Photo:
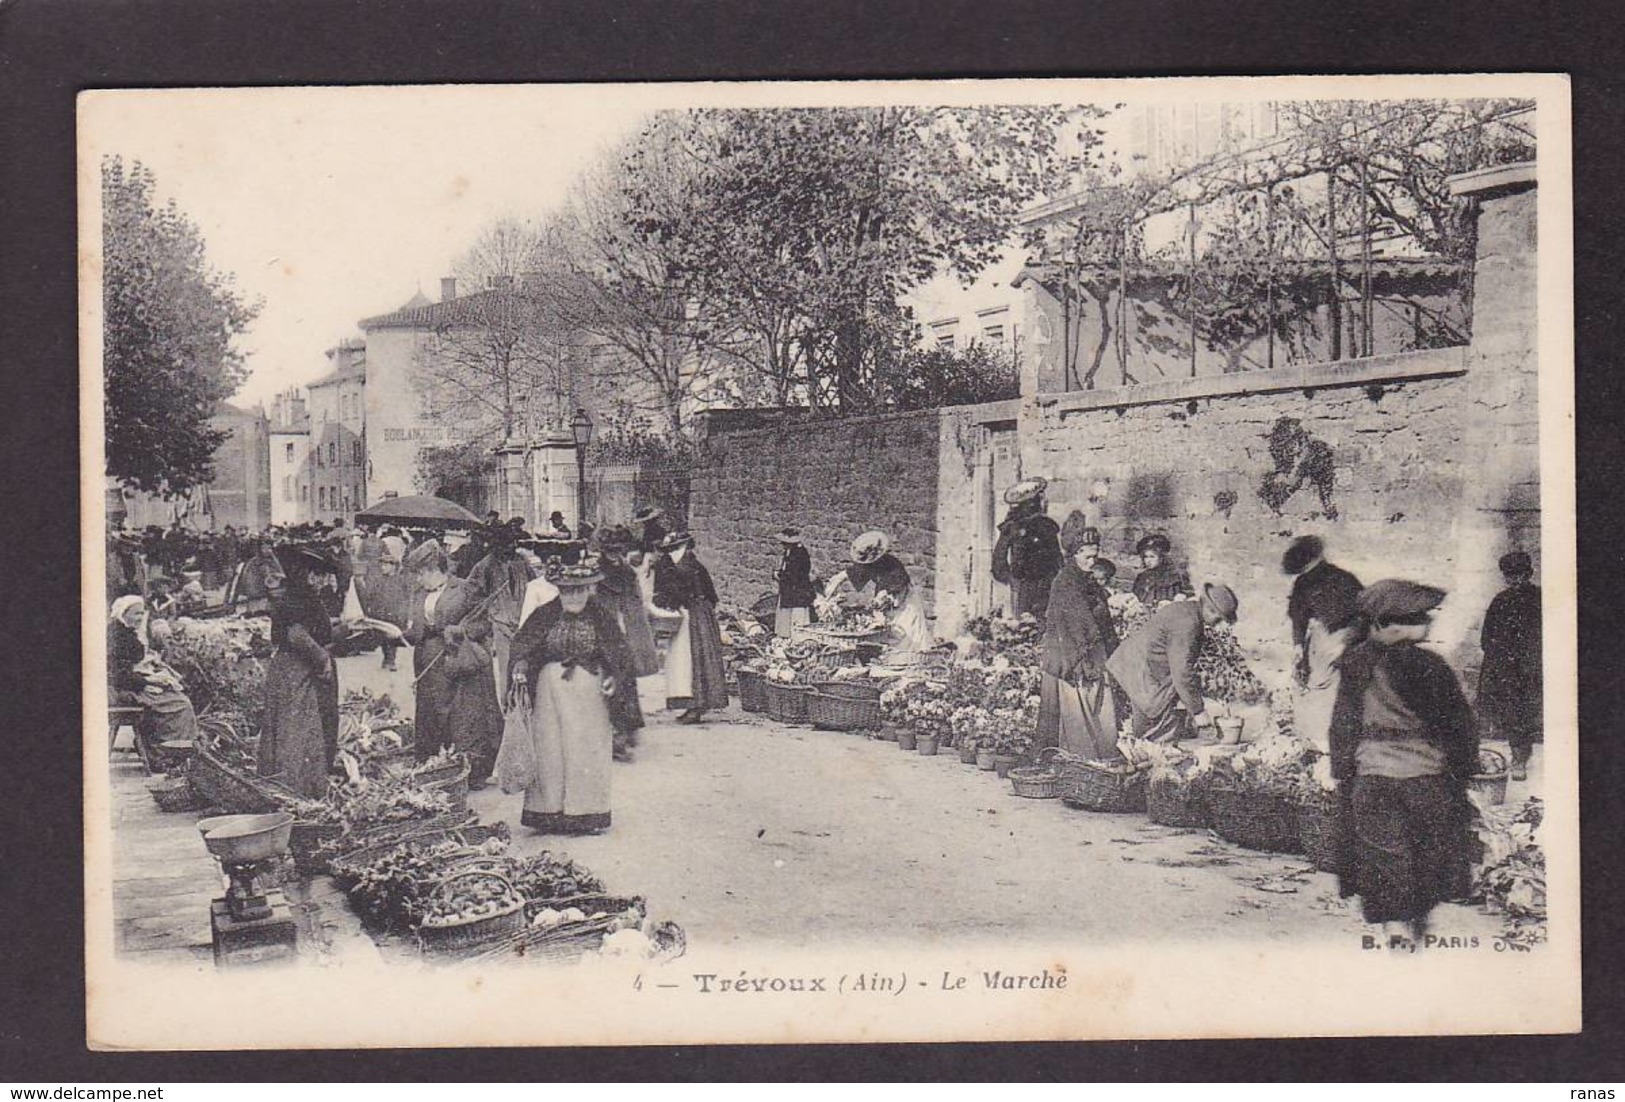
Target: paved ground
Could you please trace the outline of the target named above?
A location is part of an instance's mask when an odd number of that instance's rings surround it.
[[[614,828],[603,836],[573,839],[536,836],[518,825],[520,797],[488,788],[470,799],[483,819],[509,821],[519,854],[549,848],[566,852],[597,872],[612,891],[645,895],[654,917],[678,920],[694,944],[886,942],[984,936],[1084,942],[1221,937],[1261,941],[1354,940],[1365,930],[1356,913],[1337,898],[1333,878],[1307,870],[1304,859],[1253,854],[1203,834],[1154,826],[1141,815],[1097,815],[1015,797],[1007,784],[945,755],[931,759],[862,737],[779,726],[734,709],[701,727],[680,727],[654,709],[635,763],[614,766]],[[217,875],[186,815],[157,813],[132,763],[115,767],[115,902],[121,950],[194,957],[207,940],[207,899],[217,891]],[[381,671],[376,654],[341,661],[341,683],[390,692],[397,701],[410,702],[410,673]],[[1465,908],[1448,907],[1437,914],[1439,933],[1494,933],[1497,920]],[[330,945],[348,945],[355,933],[329,900],[305,900]],[[1513,785],[1511,800],[1539,787],[1538,769],[1528,785]],[[648,685],[647,704],[658,708],[658,685]]]

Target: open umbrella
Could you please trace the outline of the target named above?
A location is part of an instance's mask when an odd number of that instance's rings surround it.
[[[379,524],[394,524],[419,527],[471,527],[480,523],[479,518],[456,502],[428,495],[413,495],[386,498],[357,513],[355,518],[358,523]]]

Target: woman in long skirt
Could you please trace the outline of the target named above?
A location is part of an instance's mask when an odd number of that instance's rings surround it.
[[[513,640],[510,656],[509,714],[496,771],[504,791],[525,791],[521,824],[542,833],[599,833],[611,825],[610,774],[614,739],[643,725],[629,651],[613,612],[594,598],[594,589],[603,577],[592,560],[558,569],[551,578],[560,600],[540,606],[524,619]]]
[[[1099,531],[1085,526],[1083,513],[1074,511],[1061,527],[1060,542],[1067,559],[1051,586],[1043,642],[1039,744],[1059,747],[1088,761],[1118,759],[1116,703],[1105,673],[1105,662],[1116,645],[1108,606],[1091,570],[1100,545]]]
[[[337,749],[338,717],[338,685],[335,662],[328,648],[332,641],[331,623],[321,592],[336,585],[336,570],[324,551],[313,547],[286,551],[288,574],[281,598],[272,605],[271,641],[277,648],[267,667],[264,727],[260,739],[258,769],[262,776],[273,778],[307,798],[318,798],[325,794]]]
[[[694,538],[686,532],[676,532],[661,542],[662,557],[655,567],[655,604],[664,610],[681,613],[683,619],[667,657],[668,708],[685,708],[675,721],[684,724],[699,724],[706,710],[725,708],[728,702],[720,628],[715,613],[718,597],[708,571],[693,553]]]
[[[146,610],[142,597],[127,594],[115,601],[110,611],[109,646],[110,704],[141,707],[142,715],[135,725],[138,752],[150,769],[156,762],[155,748],[164,741],[195,741],[197,734],[196,719],[192,704],[178,675],[171,669],[155,660],[143,637]]]
[[[418,581],[405,637],[413,646],[413,663],[416,680],[415,752],[424,761],[443,749],[454,748],[470,758],[470,787],[482,786],[489,777],[503,731],[502,709],[495,689],[489,645],[490,629],[483,598],[477,596],[472,583],[449,575],[449,560],[437,541],[431,540],[415,548],[406,561]]]
[[[796,627],[811,623],[812,607],[816,593],[811,574],[812,567],[810,554],[802,542],[799,530],[793,527],[787,527],[779,533],[777,538],[783,549],[780,564],[774,576],[778,591],[774,631],[779,638],[791,638]]]
[[[1442,657],[1416,645],[1427,638],[1432,611],[1443,599],[1444,591],[1407,581],[1387,580],[1373,584],[1357,597],[1357,607],[1369,636],[1345,654],[1330,734],[1331,762],[1347,839],[1339,870],[1341,894],[1360,896],[1365,921],[1382,925],[1391,947],[1414,948],[1424,943],[1431,911],[1439,903],[1463,897],[1470,886],[1473,810],[1466,794],[1467,780],[1477,769],[1478,737],[1472,712],[1452,670]]]

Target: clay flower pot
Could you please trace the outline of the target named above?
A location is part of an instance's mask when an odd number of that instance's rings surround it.
[[[899,749],[906,751],[912,751],[916,749],[916,733],[910,728],[898,729],[896,741]]]
[[[939,736],[934,735],[922,736],[917,738],[917,752],[925,756],[932,756],[937,755],[939,743]]]
[[[982,771],[994,771],[996,768],[996,755],[990,750],[978,750],[975,755],[975,763],[978,769]]]
[[[1219,736],[1221,744],[1232,745],[1239,744],[1241,735],[1244,725],[1244,718],[1236,716],[1223,715],[1215,717],[1215,723]]]

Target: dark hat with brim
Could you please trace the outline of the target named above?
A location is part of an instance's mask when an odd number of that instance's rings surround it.
[[[787,527],[780,530],[776,537],[779,542],[790,544],[799,543],[801,536],[799,529],[792,527]]]
[[[1324,543],[1318,536],[1309,535],[1297,538],[1289,546],[1282,557],[1282,570],[1289,575],[1299,575],[1324,554]]]
[[[1136,553],[1143,556],[1148,551],[1155,551],[1163,556],[1171,553],[1171,542],[1166,535],[1158,534],[1151,534],[1140,539],[1136,545]]]
[[[284,545],[279,551],[279,558],[284,568],[290,573],[335,573],[337,569],[332,559],[325,549],[317,545]]]
[[[643,523],[664,517],[664,512],[660,507],[646,506],[635,511],[632,517],[633,523]]]
[[[694,542],[693,536],[688,531],[678,531],[669,535],[658,544],[660,550],[669,552],[685,546],[692,546]]]
[[[1445,590],[1424,584],[1398,579],[1385,579],[1376,582],[1362,591],[1356,600],[1356,606],[1359,612],[1375,623],[1386,623],[1418,617],[1438,607],[1447,595]]]
[[[623,525],[614,525],[598,531],[598,544],[602,550],[612,552],[622,552],[631,550],[637,546],[637,540],[629,530]]]
[[[561,590],[586,588],[603,581],[603,575],[599,567],[598,559],[594,556],[585,556],[574,564],[556,563],[551,566],[547,573],[548,580]]]
[[[1226,620],[1232,624],[1236,621],[1239,609],[1239,600],[1231,588],[1221,583],[1208,583],[1203,586],[1203,600]]]

